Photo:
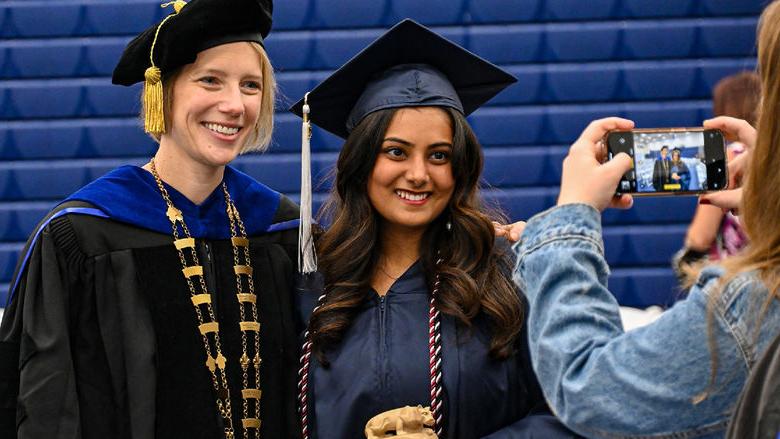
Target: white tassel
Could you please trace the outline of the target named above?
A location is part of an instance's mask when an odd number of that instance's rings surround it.
[[[300,208],[299,243],[298,266],[299,272],[305,274],[312,273],[317,271],[317,260],[312,233],[312,224],[313,220],[312,203],[311,162],[311,152],[310,148],[311,130],[311,123],[309,119],[310,108],[307,101],[308,97],[308,92],[304,98],[302,131],[301,154],[301,185]]]

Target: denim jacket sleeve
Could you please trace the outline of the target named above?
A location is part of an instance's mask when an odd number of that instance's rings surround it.
[[[521,242],[514,247],[518,257],[514,278],[525,292],[530,303],[529,324],[529,341],[533,364],[546,398],[554,413],[570,428],[589,437],[624,438],[676,438],[721,436],[750,366],[734,324],[723,319],[723,313],[715,311],[711,326],[707,321],[707,298],[710,290],[717,287],[717,275],[703,276],[685,300],[681,300],[652,324],[629,332],[623,330],[617,302],[607,287],[609,268],[604,258],[599,212],[587,205],[566,205],[543,212],[529,221]],[[717,370],[714,385],[709,386],[712,369],[710,341],[716,345]],[[709,395],[701,401],[698,397],[707,390]]]

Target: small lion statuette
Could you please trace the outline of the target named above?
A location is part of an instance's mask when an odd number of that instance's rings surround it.
[[[417,407],[407,406],[383,412],[370,419],[366,425],[365,430],[366,439],[398,438],[413,439],[437,439],[437,435],[430,427],[434,427],[434,419],[429,408],[417,405]]]

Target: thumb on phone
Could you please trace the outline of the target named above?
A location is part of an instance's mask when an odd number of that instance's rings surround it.
[[[602,165],[602,171],[606,180],[617,184],[621,177],[633,167],[633,159],[627,154],[621,152],[613,157],[613,158]]]

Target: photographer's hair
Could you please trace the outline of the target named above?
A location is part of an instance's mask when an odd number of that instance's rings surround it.
[[[482,204],[478,187],[483,165],[481,147],[463,115],[455,110],[442,108],[449,116],[453,127],[452,170],[456,184],[452,197],[443,213],[429,225],[422,239],[420,249],[422,266],[430,289],[436,273],[440,275],[441,285],[437,299],[440,311],[453,317],[468,327],[479,313],[484,313],[492,323],[493,335],[489,351],[494,358],[504,358],[512,353],[513,343],[520,331],[523,320],[523,307],[517,290],[510,277],[511,269],[509,256],[495,246],[495,230],[490,218]],[[312,314],[309,330],[312,335],[313,351],[321,363],[327,367],[326,351],[340,342],[360,307],[371,293],[371,276],[379,261],[381,217],[372,206],[367,193],[367,185],[386,132],[397,109],[384,109],[366,116],[353,131],[345,143],[338,158],[335,182],[321,216],[332,225],[318,237],[319,267],[324,276],[327,295],[324,305]],[[436,267],[437,251],[444,261]],[[448,219],[451,223],[451,230],[445,230]]]
[[[763,303],[753,307],[760,310],[753,329],[757,338],[763,315],[771,302],[780,297],[780,192],[776,191],[780,182],[780,130],[777,120],[780,106],[780,1],[773,1],[763,12],[759,20],[757,41],[758,47],[758,66],[762,96],[759,102],[756,144],[750,154],[746,174],[743,179],[743,189],[740,221],[750,241],[741,254],[732,256],[721,261],[725,271],[721,279],[721,287],[710,296],[708,310],[708,322],[709,342],[712,368],[709,384],[703,393],[696,397],[694,401],[706,398],[710,390],[714,389],[718,366],[717,343],[713,335],[714,315],[716,303],[726,284],[740,274],[755,271],[769,292]]]
[[[721,79],[716,85],[713,91],[713,112],[714,116],[730,116],[748,121],[751,125],[755,126],[757,119],[757,115],[760,97],[761,85],[761,80],[755,72],[745,71]]]
[[[258,54],[262,73],[262,98],[258,118],[252,129],[252,133],[247,139],[246,143],[240,152],[241,154],[252,151],[264,151],[270,143],[274,124],[274,112],[276,89],[276,83],[273,68],[263,47],[255,42],[248,42]],[[182,67],[165,74],[163,78],[163,104],[166,130],[170,129],[172,123],[171,119],[174,91],[174,83],[181,73]],[[161,135],[149,134],[153,139],[159,143]],[[143,125],[144,112],[142,107],[140,115]],[[143,108],[143,95],[141,101]]]

